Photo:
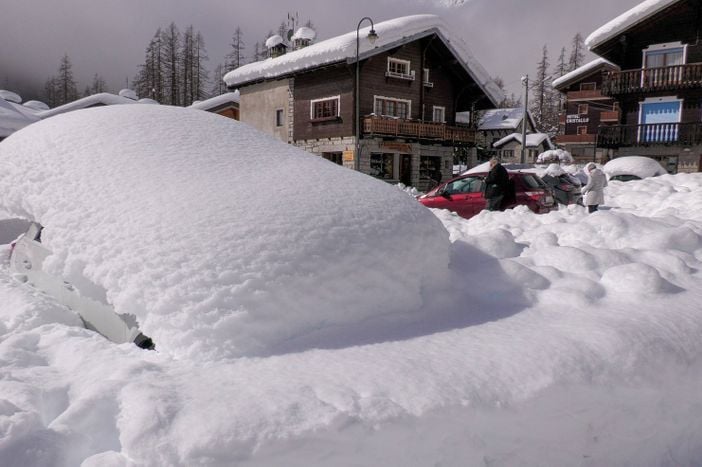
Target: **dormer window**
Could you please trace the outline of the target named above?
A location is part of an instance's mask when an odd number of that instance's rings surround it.
[[[410,61],[404,60],[388,57],[386,77],[390,77],[410,80],[414,80],[414,73],[410,69]]]

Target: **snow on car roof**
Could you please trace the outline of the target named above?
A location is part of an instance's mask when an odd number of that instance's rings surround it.
[[[433,214],[391,185],[329,162],[263,134],[249,126],[211,113],[168,106],[116,105],[75,111],[47,119],[16,133],[0,144],[0,210],[15,216],[35,220],[44,225],[43,242],[55,253],[44,262],[49,272],[71,279],[82,275],[107,290],[107,297],[118,313],[135,313],[142,331],[158,341],[160,350],[176,355],[205,355],[211,358],[265,354],[312,333],[376,319],[397,324],[415,313],[422,303],[421,290],[448,274],[448,234]]]
[[[379,50],[401,42],[406,38],[426,32],[435,30],[450,49],[451,47],[468,73],[495,104],[504,98],[503,93],[460,38],[451,34],[445,22],[436,15],[424,14],[401,17],[375,24],[378,39],[372,44],[366,40],[361,40],[359,54],[361,58],[374,54],[376,49]],[[286,74],[338,62],[356,59],[356,31],[354,31],[316,43],[304,48],[287,53],[281,56],[247,64],[229,72],[224,77],[224,81],[230,88],[259,79],[272,79]],[[370,26],[360,29],[360,37],[365,38],[371,30]]]
[[[42,119],[54,116],[60,114],[73,111],[78,109],[82,109],[97,106],[103,106],[125,104],[135,104],[138,102],[133,99],[119,95],[108,93],[97,93],[65,104],[42,112],[37,113]]]
[[[603,171],[610,177],[621,175],[635,175],[643,179],[644,178],[667,174],[667,171],[655,160],[647,157],[639,156],[625,156],[613,159],[607,162],[603,167]]]

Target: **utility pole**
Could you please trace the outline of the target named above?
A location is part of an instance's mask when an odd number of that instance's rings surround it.
[[[525,75],[521,81],[525,88],[524,105],[524,110],[522,126],[522,136],[520,161],[521,165],[526,163],[526,141],[528,118],[528,100],[529,80],[528,75]]]

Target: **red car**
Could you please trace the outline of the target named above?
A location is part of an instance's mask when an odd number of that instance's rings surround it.
[[[427,207],[450,210],[467,219],[477,214],[486,207],[486,200],[483,195],[484,179],[488,173],[472,173],[474,174],[463,175],[441,184],[426,194],[419,197],[418,201]],[[536,174],[510,170],[509,175],[514,188],[514,196],[505,202],[505,210],[520,205],[527,205],[534,213],[547,213],[558,208],[553,196],[546,184]]]

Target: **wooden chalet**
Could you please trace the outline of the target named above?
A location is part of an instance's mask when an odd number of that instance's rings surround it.
[[[579,162],[594,161],[602,163],[610,157],[609,149],[597,148],[597,136],[600,125],[618,124],[620,118],[618,102],[611,96],[602,93],[603,73],[611,71],[618,71],[619,67],[602,58],[599,58],[553,81],[553,87],[564,95],[563,109],[559,115],[559,132],[555,139],[556,144],[571,153],[575,161]]]
[[[356,31],[307,46],[281,56],[246,65],[227,74],[224,79],[229,88],[240,90],[241,120],[275,136],[334,162],[393,183],[401,182],[425,190],[432,182],[432,175],[440,171],[444,180],[452,175],[453,153],[456,146],[475,146],[475,129],[457,125],[455,119],[457,112],[492,108],[501,97],[500,91],[460,39],[451,37],[443,21],[433,15],[416,15],[374,24],[378,39],[373,45],[366,40],[370,27],[360,29],[358,57],[360,84],[358,94],[355,88],[356,58]],[[356,155],[356,103],[360,110],[360,152]]]
[[[585,42],[591,51],[617,65],[621,69],[607,71],[603,76],[602,93],[618,101],[620,110],[618,123],[611,125],[602,125],[598,127],[597,147],[615,150],[619,156],[636,154],[654,158],[671,172],[702,170],[702,41],[702,0],[647,0],[591,34]]]
[[[196,102],[189,106],[192,108],[203,110],[221,115],[235,120],[239,120],[239,92],[229,92],[205,100]]]

